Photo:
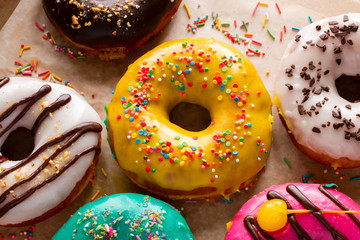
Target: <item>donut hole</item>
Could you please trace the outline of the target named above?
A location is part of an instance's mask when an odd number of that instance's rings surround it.
[[[34,148],[34,138],[32,132],[28,129],[20,127],[10,133],[2,145],[0,150],[3,157],[7,158],[10,160],[14,161],[18,161],[24,159],[29,156],[32,152]]]
[[[198,132],[206,129],[211,123],[211,119],[210,112],[204,107],[200,105],[186,102],[181,102],[172,109],[169,114],[169,118],[170,122],[184,129],[189,131]]]
[[[335,80],[335,85],[340,96],[348,101],[353,103],[360,102],[360,76],[358,75],[354,76],[350,76],[343,74]]]

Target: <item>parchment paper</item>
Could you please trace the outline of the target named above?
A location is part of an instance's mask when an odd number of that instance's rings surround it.
[[[192,16],[190,20],[182,4],[177,13],[161,34],[145,46],[133,52],[125,59],[108,63],[100,61],[97,57],[89,56],[85,59],[74,60],[65,54],[56,52],[51,44],[42,38],[42,32],[37,29],[33,22],[44,24],[60,45],[68,46],[74,50],[79,49],[73,46],[57,33],[47,19],[41,5],[41,1],[27,0],[22,0],[0,32],[0,76],[14,76],[15,69],[14,60],[19,60],[25,64],[38,58],[38,72],[49,70],[72,84],[77,91],[82,92],[88,101],[98,112],[103,119],[105,118],[104,105],[110,102],[113,90],[129,64],[149,50],[163,42],[179,38],[194,37],[213,37],[232,45],[231,41],[220,32],[211,27],[212,17],[212,12],[218,13],[222,23],[226,22],[231,23],[229,27],[221,28],[242,35],[246,32],[239,28],[242,20],[249,22],[248,33],[252,33],[254,39],[263,43],[261,47],[252,44],[252,49],[258,49],[266,53],[263,57],[253,56],[249,57],[258,70],[269,92],[273,95],[273,82],[276,75],[278,63],[288,42],[296,33],[291,27],[300,28],[310,23],[308,15],[315,21],[325,17],[344,13],[360,11],[360,2],[353,0],[340,1],[334,0],[323,1],[301,0],[277,0],[282,12],[280,15],[275,6],[275,1],[266,1],[270,6],[259,6],[254,17],[252,13],[257,1],[241,0],[183,0],[189,7]],[[319,164],[302,154],[292,143],[273,108],[274,119],[273,130],[273,145],[266,170],[252,186],[231,196],[232,204],[220,199],[209,201],[190,202],[186,201],[167,201],[181,210],[197,240],[223,239],[226,231],[226,223],[230,221],[243,203],[255,194],[272,185],[290,182],[301,182],[301,175],[315,174],[308,182],[333,182],[339,185],[339,189],[351,197],[360,204],[360,181],[349,181],[350,177],[360,176],[360,169],[343,170],[337,171],[329,167]],[[96,191],[100,191],[98,197],[107,194],[126,192],[144,192],[135,187],[122,172],[112,157],[106,139],[105,129],[102,134],[102,152],[94,186],[89,185],[79,197],[69,206],[58,214],[43,222],[36,225],[33,239],[50,239],[74,211],[89,201]],[[208,14],[209,18],[204,27],[200,27],[195,34],[187,31],[187,24]],[[13,232],[17,235],[16,239],[25,239],[18,234],[28,228],[0,228],[0,232],[4,237]],[[32,48],[23,52],[22,58],[18,57],[21,44],[28,45]],[[285,24],[287,29],[282,42],[279,41],[280,32]],[[239,45],[233,44],[245,54],[247,48],[244,44]],[[283,157],[287,157],[293,167],[290,167],[284,162]],[[267,28],[277,38],[273,40],[267,33]],[[263,19],[267,13],[268,20],[262,29]],[[104,168],[108,175],[106,178],[102,173],[100,168]],[[235,18],[238,25],[236,30],[233,23]]]

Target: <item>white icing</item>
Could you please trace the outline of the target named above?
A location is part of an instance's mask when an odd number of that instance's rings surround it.
[[[348,43],[341,45],[341,37],[329,38],[323,41],[318,37],[330,28],[329,21],[337,21],[340,28],[345,25],[355,24],[357,27],[360,23],[360,14],[346,14],[350,20],[346,22],[343,21],[344,15],[323,19],[305,27],[298,33],[301,37],[297,43],[294,38],[287,48],[280,64],[280,73],[276,80],[275,90],[281,104],[281,109],[287,120],[288,125],[296,141],[316,152],[336,158],[346,157],[352,160],[360,160],[360,142],[353,138],[349,140],[345,139],[345,131],[356,132],[360,127],[360,118],[356,116],[360,111],[360,103],[352,103],[340,97],[335,86],[335,80],[343,74],[354,76],[360,73],[360,29],[345,36],[346,41],[350,39],[353,41],[353,46]],[[310,98],[302,104],[305,110],[309,111],[311,106],[327,97],[328,99],[321,108],[316,107],[320,114],[316,115],[312,110],[312,116],[299,114],[297,100],[300,104],[304,97],[302,90],[305,88],[313,89],[315,87],[317,90],[320,86],[329,87],[329,92],[322,91],[320,95],[309,94]],[[309,85],[310,80],[304,80],[300,75],[301,70],[305,66],[309,68],[308,62],[312,61],[316,67],[313,71],[309,69],[306,72],[316,79],[316,74],[319,67],[321,68],[321,79],[310,88]],[[341,123],[343,118],[351,119],[355,126],[348,130],[346,126],[335,130],[332,123]],[[332,111],[337,111],[334,106],[341,109],[342,119],[337,119],[332,116]],[[289,77],[285,72],[286,68],[290,68],[293,63],[296,67],[293,71],[293,76]],[[325,52],[316,45],[318,41],[323,42],[326,46]],[[342,53],[334,54],[334,47],[341,47]],[[313,127],[319,128],[322,133],[316,133],[312,131]],[[285,85],[287,83],[293,85],[294,90],[290,90]],[[323,128],[321,125],[327,123],[328,121],[332,124],[328,127]],[[315,46],[305,43],[310,40],[315,43]],[[342,60],[340,66],[336,62],[338,58]],[[317,25],[321,25],[321,31],[316,30]],[[329,74],[324,75],[325,70],[330,70]],[[344,106],[351,105],[351,111]],[[307,50],[302,47],[307,45]],[[330,35],[333,35],[330,30]],[[319,64],[321,60],[321,67]]]
[[[101,120],[95,110],[86,102],[84,98],[72,89],[62,85],[50,83],[46,83],[36,79],[15,77],[10,79],[9,83],[0,88],[0,114],[14,104],[38,91],[42,85],[50,85],[52,90],[33,105],[23,118],[19,121],[5,134],[0,139],[0,147],[4,143],[9,133],[21,126],[30,129],[38,116],[44,108],[41,104],[52,104],[61,94],[67,94],[71,95],[71,101],[54,112],[52,116],[48,116],[42,123],[36,132],[34,152],[41,146],[50,140],[79,124],[85,122],[96,122],[101,124]],[[13,208],[0,218],[0,225],[15,224],[30,220],[45,213],[59,204],[68,196],[78,182],[84,177],[86,170],[90,167],[95,155],[95,150],[83,156],[60,176],[55,180],[39,189],[28,198]],[[89,147],[98,145],[100,133],[88,132],[81,137],[73,144],[58,155],[64,159],[55,158],[59,163],[60,170],[67,162],[67,155],[69,159],[82,152]],[[55,171],[55,164],[44,169],[38,174],[39,178],[35,178],[29,182],[18,187],[14,190],[14,194],[18,196],[35,185],[56,174]],[[28,164],[21,168],[22,173],[29,175],[39,166],[44,162],[43,156],[49,157],[55,150],[56,145],[49,148],[38,156]],[[14,171],[3,178],[0,183],[6,182],[7,186],[0,189],[0,195],[17,181],[14,175],[18,171]],[[0,123],[4,129],[24,107],[25,104],[21,106],[7,118]],[[21,161],[7,161],[0,164],[0,173],[2,168],[8,168],[19,163]],[[12,194],[9,194],[4,202],[0,203],[0,209],[12,199]],[[50,171],[47,175],[45,172],[46,169]]]

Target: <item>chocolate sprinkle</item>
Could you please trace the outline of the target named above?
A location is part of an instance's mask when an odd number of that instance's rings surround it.
[[[334,54],[337,54],[342,52],[342,49],[339,47],[335,47],[334,50]]]
[[[345,22],[349,21],[349,19],[348,15],[344,15],[343,18],[344,23]]]
[[[319,128],[315,127],[314,128],[313,126],[312,131],[316,133],[321,133],[321,130]]]
[[[317,31],[320,31],[321,29],[321,25],[317,25],[316,28]]]
[[[331,25],[338,25],[338,22],[336,21],[329,21],[328,24]]]
[[[296,36],[295,34],[295,41],[298,42],[300,41],[301,35],[297,34]]]
[[[336,59],[336,62],[339,66],[341,63],[341,59]]]
[[[289,88],[287,89],[289,90],[293,90],[293,86],[291,84],[287,83],[284,85]]]
[[[332,111],[332,115],[334,118],[341,119],[342,118],[341,111],[338,107],[337,111],[338,112]]]
[[[350,110],[352,109],[351,106],[352,105],[346,105],[345,107]]]
[[[300,115],[303,115],[307,112],[304,110],[304,106],[302,105],[298,105],[298,111]]]

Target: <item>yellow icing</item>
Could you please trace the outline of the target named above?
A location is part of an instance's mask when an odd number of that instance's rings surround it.
[[[235,48],[213,39],[197,39],[182,39],[162,44],[133,63],[118,84],[111,102],[107,107],[108,115],[108,129],[110,145],[121,167],[127,172],[137,173],[137,178],[130,174],[130,178],[142,187],[149,182],[154,183],[162,188],[184,191],[182,196],[167,194],[168,198],[199,198],[230,194],[236,191],[241,184],[252,178],[264,167],[271,147],[272,137],[271,99],[253,65]],[[170,110],[182,101],[200,105],[209,110],[213,124],[199,132],[188,131],[170,122],[169,117]],[[138,110],[127,101],[135,101],[134,88],[138,90],[137,97],[141,91],[144,97]],[[197,194],[185,193],[198,188],[209,188],[207,193]],[[161,195],[165,195],[153,189],[148,189]],[[150,79],[141,82],[144,77]],[[201,62],[203,66],[196,66]]]

